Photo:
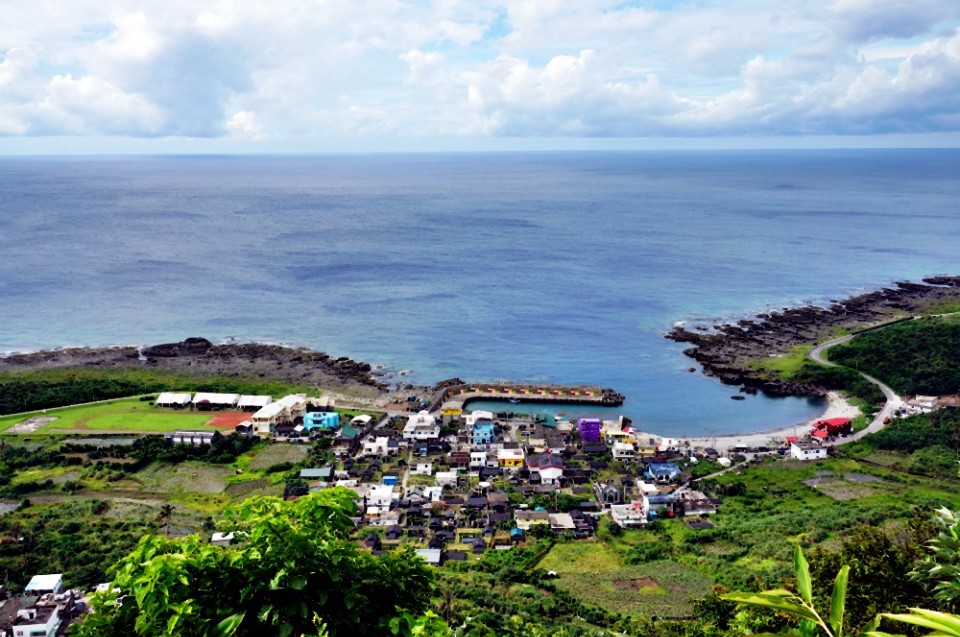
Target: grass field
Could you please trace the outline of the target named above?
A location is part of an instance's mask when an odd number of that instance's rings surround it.
[[[207,424],[213,414],[162,409],[154,407],[136,398],[127,398],[90,405],[60,408],[20,415],[0,417],[0,431],[10,433],[11,428],[32,418],[56,418],[29,433],[44,434],[66,431],[81,432],[139,432],[150,433],[174,431],[180,429],[219,430]]]
[[[679,563],[670,561],[659,561],[644,565],[597,572],[570,572],[561,574],[556,583],[558,587],[588,603],[596,605],[609,611],[635,615],[640,614],[655,617],[684,617],[692,614],[692,602],[705,596],[712,589],[713,581],[708,577]]]

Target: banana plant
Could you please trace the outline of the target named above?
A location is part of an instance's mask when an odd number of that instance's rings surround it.
[[[793,637],[844,637],[844,617],[849,570],[849,566],[842,567],[835,578],[828,615],[823,616],[813,604],[812,585],[808,563],[799,545],[794,552],[794,563],[796,575],[797,593],[784,589],[779,589],[756,593],[733,592],[723,595],[723,599],[743,605],[775,610],[792,616],[800,620],[798,628],[792,628],[781,634]],[[879,621],[879,616],[865,628],[865,635],[875,630]]]
[[[960,637],[960,616],[953,614],[918,608],[910,608],[911,614],[882,614],[885,618],[930,629],[929,637]],[[887,633],[874,631],[866,637],[896,637]]]

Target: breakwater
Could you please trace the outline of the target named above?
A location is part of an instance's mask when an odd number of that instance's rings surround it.
[[[563,403],[608,406],[621,406],[625,397],[612,389],[595,386],[577,386],[538,384],[498,383],[459,383],[439,388],[431,401],[430,410],[442,409],[462,409],[470,400],[505,400],[520,403]]]

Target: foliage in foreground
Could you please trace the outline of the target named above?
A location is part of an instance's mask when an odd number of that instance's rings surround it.
[[[112,593],[95,596],[94,612],[77,633],[82,637],[187,635],[206,636],[316,635],[318,631],[332,636],[389,634],[391,623],[399,630],[425,625],[420,617],[429,602],[433,581],[431,570],[409,549],[378,557],[360,550],[349,538],[357,506],[350,491],[337,487],[290,502],[268,497],[253,498],[225,511],[226,524],[242,541],[227,547],[213,546],[195,536],[172,540],[155,536],[145,536],[135,550],[117,564]]]

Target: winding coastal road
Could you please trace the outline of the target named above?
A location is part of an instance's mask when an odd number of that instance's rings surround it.
[[[904,400],[888,386],[871,376],[858,371],[862,377],[879,388],[887,399],[883,408],[865,428],[845,438],[832,442],[831,446],[853,442],[879,430],[883,429],[885,420],[893,417],[894,413],[904,404]],[[823,357],[824,352],[834,346],[850,341],[856,335],[850,334],[845,336],[830,340],[815,347],[809,352],[808,357],[812,360],[820,364],[831,367],[838,365]]]

